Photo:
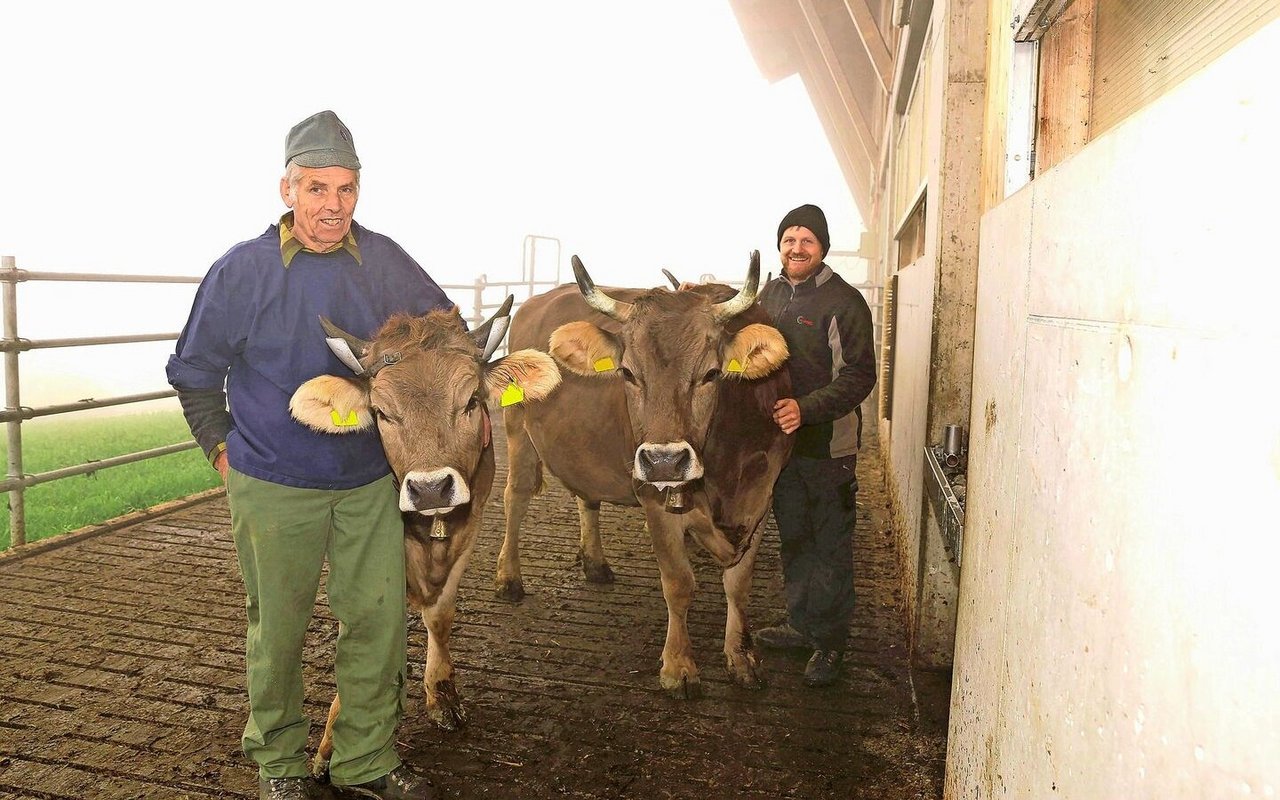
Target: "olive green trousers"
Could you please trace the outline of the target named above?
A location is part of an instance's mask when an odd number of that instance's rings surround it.
[[[329,772],[337,784],[355,784],[378,778],[400,765],[393,738],[402,712],[406,664],[405,569],[402,523],[393,479],[388,477],[352,490],[301,489],[262,481],[231,470],[226,480],[233,535],[247,596],[246,664],[249,713],[242,740],[243,750],[258,764],[261,778],[299,777],[309,774],[306,755],[310,722],[303,712],[304,692],[302,665],[305,634],[312,617],[324,563],[328,560],[327,592],[329,607],[339,624],[335,658],[336,680],[342,707],[333,729],[334,749]]]

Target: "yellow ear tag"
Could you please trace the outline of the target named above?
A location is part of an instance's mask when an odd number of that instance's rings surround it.
[[[356,411],[352,410],[344,420],[343,416],[335,409],[331,411],[331,418],[334,425],[341,427],[349,427],[359,425]]]
[[[594,370],[597,372],[602,372],[614,370],[615,366],[613,360],[609,357],[604,357],[597,360],[593,363]]]
[[[735,358],[732,358],[729,362],[725,370],[730,373],[744,373],[744,366]]]
[[[525,398],[524,390],[513,381],[504,390],[501,396],[501,406],[504,407],[516,404],[522,402]]]

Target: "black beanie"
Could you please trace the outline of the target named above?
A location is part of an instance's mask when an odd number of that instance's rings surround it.
[[[824,259],[830,248],[830,240],[826,218],[822,209],[815,205],[805,204],[794,209],[786,214],[779,225],[777,233],[777,244],[780,250],[781,241],[784,233],[788,228],[795,226],[801,226],[809,229],[817,238],[822,250],[822,255]]]

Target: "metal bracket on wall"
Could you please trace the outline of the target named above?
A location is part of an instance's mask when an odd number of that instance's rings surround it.
[[[926,446],[924,450],[925,458],[925,488],[934,508],[941,530],[943,540],[956,565],[960,567],[965,513],[952,489],[947,472],[933,446]]]

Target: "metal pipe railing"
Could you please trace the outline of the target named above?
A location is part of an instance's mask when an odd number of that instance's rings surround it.
[[[3,308],[3,331],[5,342],[18,341],[16,282],[9,277],[17,275],[16,260],[13,256],[0,256],[0,275],[4,280],[2,296]],[[20,407],[19,360],[17,350],[8,350],[4,353],[6,409],[17,411]],[[23,477],[23,465],[20,420],[7,423],[7,475],[11,479]],[[23,492],[20,488],[9,497],[11,547],[25,544],[25,509]]]
[[[0,422],[9,422],[15,420],[27,420],[39,417],[126,404],[176,397],[176,391],[171,390],[161,391],[102,399],[87,398],[70,403],[33,408],[25,407],[0,412]]]
[[[0,491],[7,492],[16,489],[22,489],[63,478],[95,472],[99,470],[192,449],[198,446],[194,440],[104,459],[89,461],[83,464],[25,476],[20,479],[11,479],[0,482]]]

